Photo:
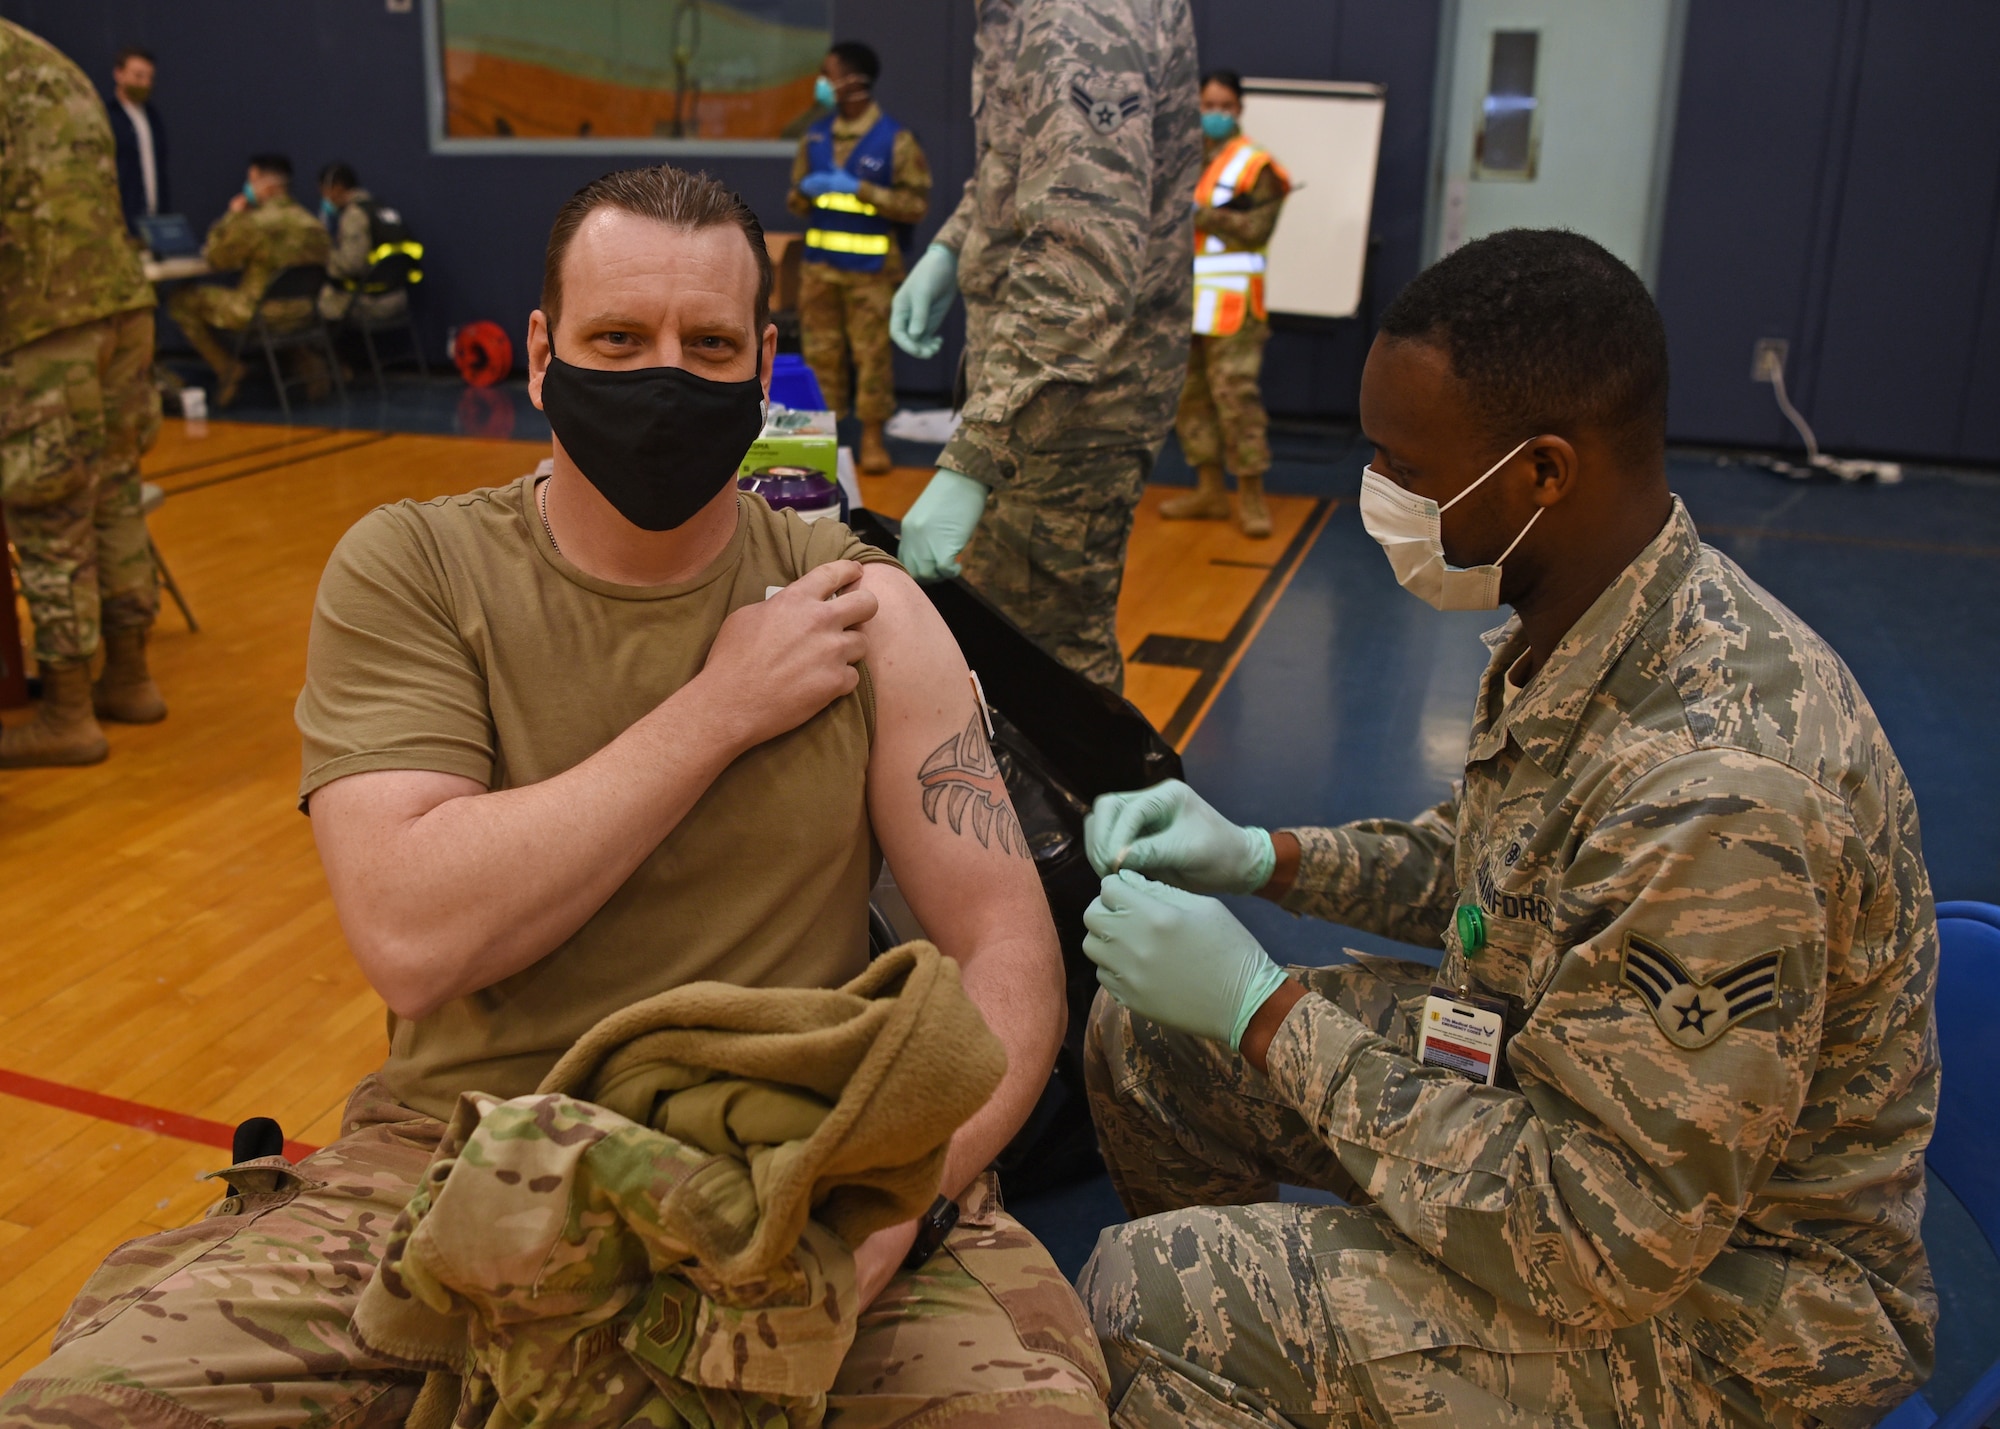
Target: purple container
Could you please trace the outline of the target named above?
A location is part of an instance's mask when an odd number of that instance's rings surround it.
[[[739,490],[760,495],[773,510],[793,509],[806,521],[815,521],[824,517],[845,518],[845,499],[840,487],[817,469],[798,466],[772,466],[759,469],[739,478]]]

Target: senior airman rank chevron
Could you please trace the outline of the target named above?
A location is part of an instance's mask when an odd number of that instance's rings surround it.
[[[1621,979],[1644,999],[1665,1036],[1677,1046],[1693,1051],[1715,1042],[1731,1025],[1776,1002],[1781,950],[1756,955],[1707,982],[1696,982],[1676,957],[1634,935],[1626,936],[1621,967]]]

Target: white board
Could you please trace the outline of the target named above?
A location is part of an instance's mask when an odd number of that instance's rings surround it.
[[[1385,101],[1380,85],[1267,79],[1245,79],[1242,131],[1286,168],[1295,185],[1278,222],[1269,251],[1267,305],[1271,312],[1331,318],[1354,317],[1360,307]]]

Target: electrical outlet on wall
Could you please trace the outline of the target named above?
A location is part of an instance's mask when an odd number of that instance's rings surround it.
[[[1787,362],[1789,344],[1785,338],[1760,338],[1754,343],[1751,376],[1752,382],[1767,383],[1782,380]]]
[[[386,9],[388,13],[409,13],[413,10],[412,0],[386,0]]]

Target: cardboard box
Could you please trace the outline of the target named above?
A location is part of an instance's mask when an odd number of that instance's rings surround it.
[[[838,438],[831,434],[802,434],[772,435],[767,433],[753,442],[739,470],[741,476],[771,466],[794,466],[810,468],[822,473],[831,483],[838,481]]]

